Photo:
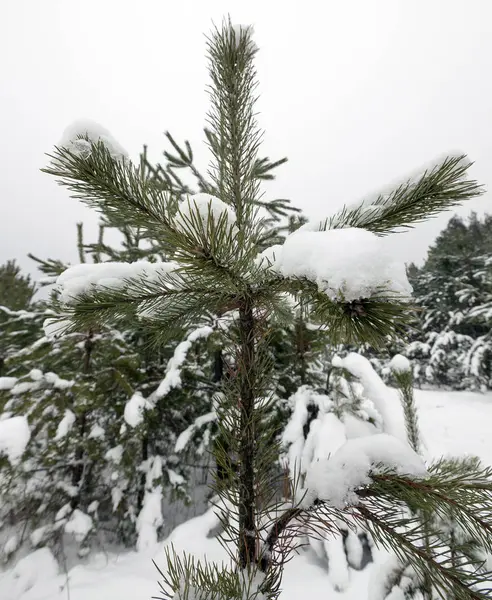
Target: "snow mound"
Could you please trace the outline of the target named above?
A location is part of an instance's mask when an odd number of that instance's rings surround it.
[[[396,296],[400,299],[409,299],[412,289],[408,281],[404,264],[393,260],[385,239],[363,229],[351,228],[322,231],[299,230],[288,236],[282,246],[269,249],[261,255],[271,264],[271,268],[286,277],[303,277],[317,284],[319,290],[325,293],[334,301],[351,301],[362,298]]]
[[[106,289],[117,290],[123,289],[126,285],[128,280],[140,277],[148,281],[157,282],[160,277],[173,271],[176,267],[175,263],[166,262],[151,263],[143,260],[131,263],[117,262],[111,262],[91,264],[82,264],[71,267],[64,271],[57,279],[56,283],[59,289],[61,302],[68,304],[76,302],[78,297],[87,293]]]
[[[74,122],[66,128],[58,145],[67,149],[78,156],[85,157],[89,155],[91,151],[91,143],[95,143],[102,142],[106,147],[112,157],[116,160],[122,160],[128,158],[128,154],[124,148],[117,142],[108,130],[94,121],[82,119]],[[89,141],[81,139],[87,137]]]
[[[41,548],[29,554],[17,562],[17,563],[3,578],[0,574],[0,586],[2,591],[0,595],[3,600],[20,600],[25,594],[39,583],[55,578],[58,574],[58,564],[51,551],[47,548]]]
[[[310,506],[315,499],[320,499],[335,508],[341,509],[356,504],[360,501],[356,493],[357,489],[369,484],[371,480],[370,475],[381,469],[390,469],[398,474],[417,478],[426,476],[427,472],[424,462],[412,449],[409,445],[388,434],[377,434],[370,436],[352,439],[347,442],[329,458],[321,459],[312,463],[307,472],[305,484],[307,491],[301,503],[305,506]]]
[[[27,418],[23,416],[14,416],[0,421],[0,454],[5,454],[11,464],[17,464],[22,456],[30,439],[30,431]]]

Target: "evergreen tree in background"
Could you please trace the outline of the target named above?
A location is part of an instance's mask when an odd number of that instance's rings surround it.
[[[441,515],[451,511],[461,530],[491,551],[492,472],[467,462],[452,466],[442,462],[426,471],[417,453],[385,432],[346,441],[331,457],[324,453],[307,468],[304,491],[289,508],[274,505],[276,466],[280,453],[275,422],[270,416],[275,400],[269,317],[283,314],[289,297],[308,310],[310,320],[325,325],[332,342],[381,344],[407,321],[408,307],[401,295],[407,289],[384,251],[379,237],[421,221],[481,192],[479,186],[465,179],[468,164],[460,157],[447,159],[415,180],[401,185],[393,192],[339,212],[320,223],[312,223],[287,236],[284,244],[263,251],[268,230],[260,217],[261,199],[257,170],[260,135],[254,116],[255,70],[252,62],[256,51],[249,27],[235,28],[226,23],[211,35],[208,46],[211,78],[208,142],[213,157],[210,172],[214,187],[189,198],[146,177],[144,167],[133,165],[108,136],[82,130],[54,151],[48,171],[76,197],[110,215],[111,223],[137,228],[156,241],[171,260],[157,263],[97,264],[83,271],[70,268],[61,278],[60,310],[66,331],[85,331],[141,317],[147,333],[160,341],[172,339],[176,332],[204,327],[204,320],[228,319],[223,350],[227,372],[213,401],[221,440],[227,443],[215,445],[216,460],[228,474],[228,486],[214,483],[223,530],[220,537],[231,553],[231,566],[222,568],[170,553],[162,592],[175,599],[236,598],[276,598],[280,592],[283,561],[288,553],[289,527],[300,526],[343,535],[354,523],[412,567],[418,581],[460,600],[491,597],[484,585],[490,575],[453,559],[452,551],[428,540],[438,533],[437,525],[406,514],[404,507]],[[360,263],[369,254],[377,266],[369,283]],[[341,247],[342,275],[329,252]],[[150,484],[161,475],[159,469],[150,469]],[[320,265],[319,252],[325,250],[326,260]],[[342,419],[341,404],[335,408]]]
[[[31,310],[32,299],[35,292],[35,287],[30,277],[22,274],[19,266],[13,261],[9,261],[0,267],[0,376],[4,375],[6,359],[13,353],[18,351],[35,339],[41,331],[43,315]]]
[[[15,261],[8,261],[4,264],[0,266],[0,305],[14,311],[21,310],[27,310],[31,303],[35,290],[35,286],[29,275],[22,275],[21,270]]]
[[[473,213],[467,223],[457,217],[453,217],[434,243],[422,268],[411,266],[411,278],[416,298],[420,308],[420,323],[412,334],[414,339],[406,351],[407,356],[414,359],[417,367],[416,378],[421,382],[461,389],[486,389],[492,386],[491,358],[492,346],[491,330],[492,324],[491,298],[492,294],[492,273],[491,269],[492,241],[492,218],[486,215],[482,222]]]

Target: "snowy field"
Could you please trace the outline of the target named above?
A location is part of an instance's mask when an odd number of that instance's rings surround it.
[[[70,570],[68,574],[59,574],[48,552],[39,551],[27,562],[21,562],[13,569],[0,575],[0,600],[146,600],[159,594],[158,575],[152,560],[163,568],[165,563],[163,549],[166,544],[173,543],[177,551],[186,550],[202,557],[206,554],[209,559],[221,561],[225,557],[225,553],[216,540],[206,536],[215,523],[214,516],[208,513],[189,521],[178,527],[165,542],[160,544],[152,552],[95,556],[88,565],[80,565]],[[416,394],[419,410],[421,428],[429,454],[433,456],[474,454],[482,458],[485,463],[492,464],[492,441],[489,436],[492,423],[492,394],[483,395],[471,393],[417,390]],[[325,568],[309,549],[295,556],[285,569],[282,600],[314,599],[361,600],[370,599],[368,591],[372,574],[382,556],[372,565],[361,572],[351,571],[351,585],[347,591],[341,593],[334,591],[329,583]]]

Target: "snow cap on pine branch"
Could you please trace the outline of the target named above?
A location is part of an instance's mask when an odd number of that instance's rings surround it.
[[[360,501],[355,491],[371,483],[371,474],[387,470],[393,471],[399,475],[420,478],[427,476],[427,472],[424,462],[412,449],[409,445],[388,434],[377,434],[349,440],[330,457],[313,462],[308,469],[305,482],[306,490],[302,490],[304,495],[302,505],[309,508],[317,498],[334,508],[342,509],[348,506],[355,505]]]
[[[396,354],[391,360],[389,364],[391,370],[396,373],[399,374],[411,372],[411,368],[410,361],[404,356],[400,354]]]
[[[177,214],[174,221],[175,227],[179,230],[185,230],[192,226],[197,217],[202,229],[202,233],[206,233],[212,223],[216,225],[220,220],[225,219],[227,228],[234,234],[237,230],[235,226],[236,222],[236,215],[233,209],[227,204],[218,198],[208,193],[198,193],[183,200],[179,205]]]
[[[66,128],[58,145],[67,149],[74,154],[81,157],[85,157],[89,155],[91,151],[91,144],[102,142],[115,160],[122,160],[128,158],[128,154],[124,148],[118,143],[108,130],[94,121],[85,119],[75,121]]]
[[[269,248],[260,255],[260,261],[286,277],[304,277],[317,284],[319,290],[325,293],[334,301],[350,302],[361,298],[380,297],[385,295],[398,296],[400,300],[408,299],[412,291],[411,285],[408,281],[404,264],[394,260],[388,248],[386,239],[364,229],[354,228],[344,228],[324,231],[299,230],[288,236],[283,245]]]
[[[176,264],[172,262],[163,262],[151,263],[143,260],[131,263],[119,262],[110,262],[90,264],[82,264],[71,267],[66,270],[55,280],[60,293],[60,301],[65,304],[76,302],[78,297],[87,293],[107,289],[116,290],[124,288],[127,280],[143,276],[148,281],[158,281],[159,277],[167,274],[175,270]]]

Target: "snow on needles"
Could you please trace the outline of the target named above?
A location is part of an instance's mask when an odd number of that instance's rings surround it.
[[[143,422],[144,414],[144,410],[152,408],[152,404],[137,391],[126,404],[124,411],[124,421],[133,428],[138,426]]]
[[[210,326],[203,326],[191,332],[185,340],[178,344],[174,352],[173,356],[169,361],[167,365],[165,377],[160,384],[154,394],[155,399],[159,399],[168,394],[171,389],[180,387],[181,383],[181,368],[185,361],[188,352],[194,342],[201,338],[205,339],[214,332]]]
[[[188,197],[179,204],[179,208],[174,220],[175,227],[179,230],[195,229],[195,221],[198,217],[198,222],[201,223],[202,232],[206,235],[213,222],[214,226],[224,220],[228,230],[234,233],[238,230],[235,228],[236,220],[236,216],[235,212],[231,207],[215,196],[205,193],[200,193]]]
[[[11,464],[17,464],[19,461],[30,439],[30,431],[27,418],[23,416],[14,416],[0,421],[0,454],[5,454]]]
[[[371,401],[382,418],[384,432],[388,433],[402,440],[406,440],[406,434],[402,416],[400,404],[394,390],[388,388],[380,377],[373,368],[369,360],[358,353],[352,352],[343,358],[335,355],[332,360],[332,366],[336,368],[342,368],[348,371],[359,380],[362,385],[364,395]]]
[[[120,160],[128,158],[128,154],[124,148],[116,141],[108,130],[94,121],[85,119],[81,119],[74,122],[66,128],[58,145],[60,147],[66,148],[72,153],[82,157],[87,157],[91,151],[91,143],[95,143],[102,142],[115,160]]]
[[[349,440],[329,458],[319,460],[312,463],[309,468],[306,476],[305,485],[307,491],[302,501],[302,506],[310,506],[316,498],[324,501],[334,508],[342,509],[348,506],[356,505],[359,501],[356,490],[371,483],[371,473],[389,469],[399,475],[417,478],[425,477],[427,472],[424,462],[412,449],[409,445],[388,434],[378,434]]]
[[[400,354],[396,354],[391,360],[389,364],[391,370],[398,374],[406,373],[411,372],[411,368],[410,361],[404,356]]]
[[[70,267],[61,274],[56,281],[60,294],[60,301],[66,304],[76,302],[79,296],[90,292],[108,289],[115,290],[124,289],[128,280],[140,277],[148,281],[159,281],[159,277],[166,275],[175,270],[176,264],[172,262],[163,262],[151,263],[143,260],[131,263],[119,262],[110,262],[91,264],[82,264]]]
[[[69,432],[72,428],[76,420],[75,414],[70,410],[66,408],[64,416],[58,425],[56,433],[54,440],[57,441],[65,437]]]
[[[385,238],[380,237],[369,231],[357,228],[343,228],[324,231],[299,230],[288,236],[283,245],[268,249],[262,255],[271,264],[271,268],[286,277],[304,277],[317,284],[318,288],[334,301],[351,301],[361,298],[397,296],[401,299],[406,299],[411,295],[412,289],[408,281],[404,264],[393,260]]]

